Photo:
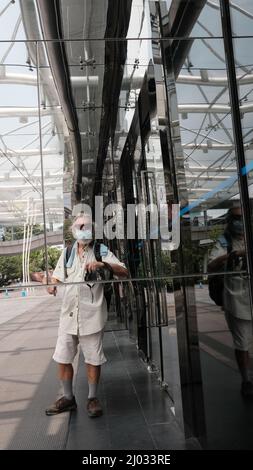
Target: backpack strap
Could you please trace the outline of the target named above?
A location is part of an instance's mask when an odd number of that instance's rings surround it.
[[[232,240],[227,238],[225,234],[224,234],[222,235],[218,238],[218,240],[219,242],[222,247],[227,249],[227,253],[229,254],[232,250]]]
[[[108,253],[108,248],[103,243],[95,241],[93,245],[93,248],[95,256],[97,261],[102,261],[102,257],[105,257]]]
[[[108,252],[108,248],[103,244],[95,241],[93,247],[95,256],[97,261],[102,261],[102,256],[106,256]],[[110,264],[103,261],[105,268],[107,268],[110,273],[110,279],[114,278],[113,277],[113,270]]]
[[[94,252],[95,257],[97,261],[101,262],[102,260],[101,252],[100,247],[101,249],[101,243],[100,243],[96,241],[95,241],[93,246]]]
[[[73,246],[74,245],[68,245],[64,250],[64,270],[65,278],[69,277],[68,276],[67,271],[67,263],[71,255],[72,250]]]

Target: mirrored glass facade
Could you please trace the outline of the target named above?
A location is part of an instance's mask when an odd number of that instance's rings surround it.
[[[128,330],[130,340],[135,343],[141,360],[160,385],[161,393],[167,393],[177,421],[188,442],[210,449],[253,449],[251,431],[253,390],[252,373],[252,310],[253,240],[252,221],[253,77],[252,48],[253,5],[251,0],[171,1],[126,0],[114,2],[110,0],[60,0],[55,11],[51,1],[19,1],[9,6],[0,16],[0,268],[1,302],[13,308],[12,299],[31,302],[51,283],[52,274],[62,251],[74,243],[71,227],[75,217],[90,210],[96,227],[102,227],[96,236],[128,267],[127,279],[114,278],[111,282],[113,289],[106,331]]]

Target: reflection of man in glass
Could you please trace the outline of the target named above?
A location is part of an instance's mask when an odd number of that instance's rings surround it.
[[[72,388],[73,372],[72,364],[77,352],[77,347],[79,343],[84,355],[87,371],[89,390],[87,405],[87,412],[90,417],[96,417],[102,415],[102,409],[97,396],[97,388],[100,375],[101,365],[106,362],[103,350],[102,341],[104,327],[107,319],[107,308],[104,296],[103,284],[94,282],[90,284],[84,282],[85,273],[94,273],[98,269],[105,269],[107,263],[115,276],[126,277],[127,271],[125,265],[118,260],[115,255],[104,246],[104,254],[101,254],[101,261],[96,260],[91,220],[86,214],[77,217],[72,226],[72,232],[76,241],[67,257],[66,247],[59,259],[51,279],[51,283],[66,282],[62,305],[57,343],[53,358],[59,365],[59,377],[63,387],[64,395],[45,411],[48,416],[76,409],[76,403]],[[56,294],[56,287],[51,286],[47,289],[50,294]]]
[[[250,379],[249,370],[250,361],[249,354],[249,345],[252,340],[252,321],[250,305],[248,280],[246,276],[242,274],[236,274],[237,271],[242,271],[246,269],[245,247],[242,216],[240,207],[234,207],[228,211],[227,218],[227,226],[224,233],[224,236],[218,239],[210,254],[210,258],[208,268],[209,272],[217,272],[222,270],[233,272],[224,276],[223,308],[228,326],[233,338],[236,359],[242,379],[241,392],[243,396],[253,396],[253,384]],[[222,242],[221,238],[225,239],[226,243]]]

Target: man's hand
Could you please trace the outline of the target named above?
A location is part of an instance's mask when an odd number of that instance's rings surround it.
[[[55,286],[48,286],[47,288],[47,292],[52,295],[56,296],[57,292],[57,287]]]
[[[56,296],[57,292],[57,287],[55,286],[47,286],[47,288],[46,289],[49,294],[52,295]],[[49,283],[50,282],[54,284],[57,284],[58,281],[54,278],[50,276],[48,276]],[[47,277],[45,274],[42,280],[42,283],[45,284],[47,283]]]
[[[242,250],[237,250],[234,252],[236,256],[241,257],[241,256],[245,256],[245,249],[240,249]]]
[[[99,268],[103,268],[104,267],[104,263],[99,261],[95,261],[93,262],[87,263],[86,268],[87,272],[91,272],[94,271]]]

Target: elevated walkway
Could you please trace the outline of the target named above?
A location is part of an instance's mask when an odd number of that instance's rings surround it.
[[[0,256],[10,256],[20,254],[22,254],[23,250],[23,239],[18,240],[8,241],[0,241]],[[56,232],[47,232],[46,234],[47,246],[56,245],[62,245],[62,231],[58,231]],[[45,241],[44,234],[40,234],[42,235],[37,235],[32,237],[31,246],[31,251],[44,247]]]

